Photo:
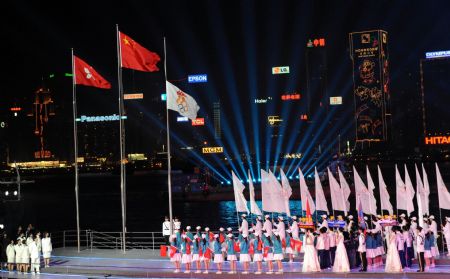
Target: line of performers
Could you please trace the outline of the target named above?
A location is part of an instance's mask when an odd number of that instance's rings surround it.
[[[230,274],[237,274],[237,261],[241,262],[243,270],[241,274],[248,274],[250,263],[254,262],[256,266],[255,274],[262,274],[264,261],[266,263],[265,274],[283,274],[283,260],[288,259],[289,263],[293,263],[294,258],[303,252],[302,272],[318,272],[329,269],[334,272],[349,272],[354,268],[360,267],[359,271],[364,272],[371,269],[380,268],[383,264],[383,256],[386,255],[384,266],[385,272],[400,272],[411,268],[413,259],[417,258],[419,266],[418,272],[422,272],[435,266],[435,258],[439,255],[437,247],[437,225],[432,215],[426,220],[423,227],[417,226],[417,217],[412,217],[409,221],[404,214],[400,215],[399,225],[382,227],[381,216],[372,216],[371,220],[367,217],[356,223],[351,215],[347,216],[347,221],[343,220],[342,215],[337,217],[341,224],[338,228],[333,228],[328,225],[327,215],[321,215],[322,222],[315,227],[304,226],[298,222],[296,216],[290,217],[286,228],[285,220],[280,216],[277,222],[273,222],[270,215],[266,215],[264,222],[261,216],[256,217],[256,223],[249,226],[247,216],[243,213],[241,224],[237,232],[229,228],[220,228],[215,234],[208,228],[202,229],[199,225],[194,232],[189,225],[183,231],[177,230],[169,238],[170,245],[162,249],[162,256],[168,254],[175,267],[175,273],[181,272],[181,265],[185,266],[185,273],[190,273],[193,264],[197,273],[208,274],[212,262],[216,265],[216,274],[221,274],[224,261],[228,261],[230,265]],[[443,233],[449,247],[450,239],[450,218],[446,218],[447,223],[443,227]]]

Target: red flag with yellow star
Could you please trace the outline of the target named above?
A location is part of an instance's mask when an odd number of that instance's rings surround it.
[[[74,56],[74,68],[75,80],[75,84],[83,85],[106,89],[111,89],[111,84],[107,81],[92,67],[84,61],[76,56]]]
[[[147,49],[143,47],[138,43],[120,31],[119,33],[121,52],[121,67],[128,68],[141,71],[149,72],[160,71],[156,64],[161,60],[158,54]]]

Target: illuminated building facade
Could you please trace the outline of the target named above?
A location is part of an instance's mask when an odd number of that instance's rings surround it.
[[[386,142],[391,138],[390,131],[391,116],[390,107],[390,83],[389,70],[388,35],[386,31],[378,30],[373,30],[369,31],[355,32],[349,34],[350,48],[350,54],[353,64],[353,75],[354,87],[353,87],[355,107],[356,141],[359,142],[367,141],[372,142]]]
[[[428,150],[432,149],[448,153],[450,150],[450,65],[450,51],[448,52],[435,52],[426,54],[427,58],[420,61],[420,65],[421,87],[423,134],[421,142]]]

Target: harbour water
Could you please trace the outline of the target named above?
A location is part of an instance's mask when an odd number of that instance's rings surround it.
[[[0,206],[0,222],[5,224],[7,231],[14,233],[18,225],[27,226],[30,222],[40,230],[47,230],[52,232],[76,228],[76,220],[74,182],[73,174],[68,173],[57,175],[41,175],[33,177],[23,177],[23,179],[34,179],[35,183],[22,185],[22,201],[4,201]],[[90,229],[100,231],[121,231],[121,225],[120,180],[118,175],[109,173],[98,174],[80,174],[80,223],[82,229]],[[164,216],[168,215],[167,176],[163,174],[137,173],[127,176],[126,208],[127,212],[127,231],[131,232],[142,231],[160,231]],[[220,227],[237,227],[237,215],[235,209],[231,185],[223,185],[211,189],[210,195],[204,195],[200,193],[183,195],[177,189],[174,194],[173,205],[173,214],[181,219],[183,225],[209,227],[214,230]],[[430,213],[440,217],[439,213],[434,163],[425,165],[430,183]],[[390,199],[395,208],[395,178],[392,165],[382,170],[391,197]],[[292,214],[301,215],[301,204],[299,200],[298,181],[293,181],[291,185],[295,196],[290,200],[290,207]],[[450,185],[449,164],[440,164],[441,172],[446,183]],[[352,193],[349,199],[351,203],[352,214],[356,215],[352,179],[348,179]],[[331,199],[328,192],[328,182],[325,178],[322,183],[328,203],[331,210]],[[415,177],[414,170],[409,163],[409,172],[415,188]],[[378,201],[378,187],[376,172],[372,172],[376,185],[375,196]],[[314,179],[309,179],[308,184],[314,197]],[[256,185],[256,198],[260,207],[260,192],[259,185]],[[442,216],[450,216],[450,211],[442,210]],[[402,165],[399,169],[403,177],[404,169]],[[361,175],[365,181],[365,172],[360,171]],[[248,189],[244,193],[248,199]],[[362,170],[363,166],[357,169]]]

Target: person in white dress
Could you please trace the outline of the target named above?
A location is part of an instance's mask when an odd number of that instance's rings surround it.
[[[11,240],[10,244],[7,246],[6,251],[7,259],[8,269],[11,273],[14,269],[15,259],[15,251],[14,240]]]
[[[284,220],[282,216],[279,216],[278,218],[278,222],[279,223],[275,224],[276,228],[276,230],[278,233],[281,239],[281,240],[285,239],[285,225]]]
[[[431,247],[434,257],[434,258],[438,258],[439,256],[439,250],[437,245],[439,236],[438,231],[438,226],[436,221],[434,215],[430,215],[429,218],[429,220],[431,220],[430,228],[429,228],[433,233],[435,239],[433,247]]]
[[[179,230],[177,231],[181,230],[181,221],[179,221],[178,217],[175,217],[173,220],[173,228],[175,231]]]
[[[261,223],[262,219],[261,216],[257,216],[256,220],[256,224],[254,226],[254,232],[261,236],[262,234],[262,221]]]
[[[339,228],[339,229],[336,235],[336,242],[337,246],[335,256],[333,267],[333,272],[349,272],[350,270],[350,266],[346,249],[344,243],[344,241],[343,228]]]
[[[263,231],[268,234],[271,235],[272,235],[272,222],[270,220],[270,215],[265,215],[265,221],[263,227]]]
[[[389,245],[387,254],[386,259],[385,272],[401,272],[402,270],[402,266],[397,248],[397,243],[396,239],[397,239],[394,227],[390,233],[389,233],[388,237],[389,241]]]
[[[413,216],[414,217],[411,217],[410,231],[413,237],[414,240],[416,236],[417,222],[417,217]],[[417,254],[417,250],[416,241],[413,241],[413,246],[414,258],[415,258]]]
[[[16,267],[18,272],[24,272],[24,265],[22,259],[22,252],[24,248],[22,244],[22,240],[18,239],[17,242],[18,243],[14,246],[15,252],[15,259]]]
[[[292,236],[293,239],[298,240],[299,238],[299,229],[298,225],[297,218],[296,216],[292,216],[292,225],[291,223],[290,229]]]
[[[22,243],[21,260],[23,264],[23,267],[24,271],[22,272],[28,272],[30,264],[30,255],[28,247],[26,244],[26,240],[23,240]]]
[[[445,240],[447,248],[447,256],[450,257],[450,217],[447,217],[445,218],[446,222],[445,227],[443,224],[442,227],[443,233]]]
[[[41,273],[40,272],[40,264],[39,251],[36,243],[34,239],[33,241],[29,242],[28,247],[31,260],[31,270],[32,274],[38,273],[37,274]]]
[[[314,236],[311,229],[307,229],[306,231],[304,247],[304,254],[303,261],[302,272],[317,272],[321,271],[321,270],[318,258],[317,250],[315,249],[314,242]]]
[[[353,227],[354,224],[353,217],[354,216],[350,215],[348,216],[347,217],[348,221],[347,224],[346,229],[351,235]]]
[[[41,241],[43,257],[44,257],[44,265],[45,267],[49,267],[52,249],[52,244],[51,239],[48,232],[46,232],[44,233],[44,237]]]
[[[247,215],[245,214],[243,214],[241,215],[242,219],[240,230],[242,234],[244,234],[248,236],[249,234],[249,228],[248,221],[246,219]]]
[[[321,225],[320,223],[319,229],[323,227],[326,227],[328,230],[329,226],[328,228],[327,216],[328,215],[324,214],[322,216],[321,214],[322,221]]]

